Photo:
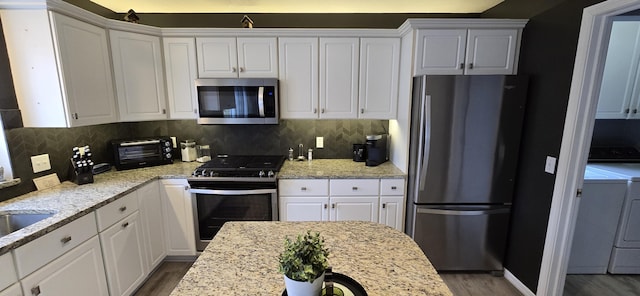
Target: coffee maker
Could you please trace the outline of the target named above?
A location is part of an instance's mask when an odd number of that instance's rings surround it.
[[[378,135],[367,135],[366,139],[366,157],[365,166],[377,166],[385,162],[389,159],[389,134],[380,134]]]

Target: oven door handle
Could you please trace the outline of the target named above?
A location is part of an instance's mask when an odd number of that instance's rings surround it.
[[[277,192],[276,189],[262,189],[240,190],[222,190],[206,189],[202,189],[192,188],[189,192],[198,194],[221,195],[243,195],[266,194],[271,194]]]

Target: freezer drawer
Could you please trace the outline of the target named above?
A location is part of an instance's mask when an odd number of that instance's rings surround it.
[[[486,271],[503,270],[502,262],[504,257],[510,212],[510,206],[416,206],[415,211],[415,220],[414,239],[438,271],[450,271],[469,270]]]

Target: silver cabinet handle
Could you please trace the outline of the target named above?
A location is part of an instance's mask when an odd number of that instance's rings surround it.
[[[387,208],[386,207],[386,203],[383,203],[382,206],[383,209]]]
[[[365,110],[363,109],[365,108],[361,108],[360,113],[363,114]]]
[[[239,70],[240,72],[244,72],[244,68],[242,67],[240,67]]]
[[[324,209],[327,209],[328,207],[328,205],[327,204],[323,204]]]
[[[120,210],[118,211],[123,212],[127,210],[127,207],[125,206],[123,206],[118,209]]]
[[[72,240],[71,236],[66,236],[64,237],[60,240],[62,244],[65,244],[71,241]]]
[[[334,209],[335,209],[335,203],[332,203],[331,208]]]
[[[301,191],[306,191],[307,189],[307,187],[301,187]]]
[[[464,69],[464,63],[460,63],[460,65],[459,69]]]
[[[129,224],[130,223],[126,222],[122,224],[122,228],[125,228],[129,226]]]
[[[321,110],[321,113],[325,113],[325,109],[323,107]]]
[[[354,191],[357,191],[358,189],[358,187],[354,187],[356,186],[352,187],[353,192]]]
[[[473,67],[473,63],[469,63],[469,69],[473,69],[474,65]]]
[[[189,190],[189,186],[188,185],[184,187],[185,192],[186,191]]]
[[[235,73],[237,71],[235,67],[232,67],[232,72]]]
[[[31,289],[31,291],[32,295],[36,296],[41,294],[40,288],[41,287],[37,286]]]
[[[396,190],[398,188],[396,186],[392,186],[391,188],[392,190]]]
[[[74,113],[74,119],[76,119],[77,121],[78,117],[78,113]]]
[[[314,114],[318,113],[317,112],[317,108],[314,108],[313,111]]]

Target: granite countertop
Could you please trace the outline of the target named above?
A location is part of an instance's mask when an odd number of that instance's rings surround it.
[[[29,193],[0,203],[0,213],[10,211],[37,213],[55,212],[56,214],[49,218],[36,223],[0,238],[0,255],[42,236],[94,210],[135,190],[148,182],[160,178],[185,178],[191,175],[192,171],[202,163],[192,162],[177,162],[173,164],[131,170],[119,171],[114,170],[94,176],[94,183],[81,185],[66,181],[57,186],[47,189]]]
[[[416,243],[407,235],[390,227],[375,223],[349,221],[351,222],[229,222],[225,224],[172,292],[171,296],[222,295],[281,295],[284,289],[283,275],[278,272],[278,256],[282,249],[285,236],[294,237],[309,230],[320,232],[330,252],[329,263],[335,273],[340,273],[348,276],[360,283],[370,296],[383,295],[453,295]]]
[[[405,178],[406,174],[399,169],[392,163],[388,161],[378,166],[372,167],[365,166],[365,162],[355,162],[350,159],[314,159],[311,161],[286,161],[278,174],[279,179],[319,178],[332,178],[336,179],[341,178]]]

